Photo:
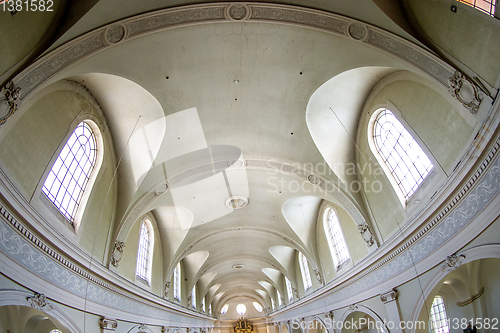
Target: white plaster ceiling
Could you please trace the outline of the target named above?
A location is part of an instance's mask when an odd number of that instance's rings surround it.
[[[352,40],[308,28],[271,23],[226,22],[199,24],[148,34],[108,48],[64,70],[54,80],[70,78],[87,86],[104,110],[119,158],[124,151],[124,161],[119,168],[119,178],[124,190],[120,193],[115,226],[119,229],[126,214],[156,185],[172,181],[173,177],[200,166],[210,166],[205,173],[186,176],[183,181],[142,208],[139,215],[152,211],[156,219],[161,238],[166,283],[178,261],[183,260],[190,291],[194,283],[199,282],[198,290],[219,309],[230,298],[230,304],[241,302],[252,309],[251,301],[256,300],[265,306],[271,306],[261,293],[264,287],[270,296],[283,273],[296,285],[293,261],[296,251],[302,251],[315,267],[317,212],[322,199],[337,200],[308,183],[299,180],[295,175],[277,172],[265,167],[217,168],[213,160],[231,161],[260,160],[266,165],[273,162],[288,163],[300,168],[310,165],[345,163],[352,160],[354,146],[340,126],[353,133],[366,97],[374,85],[386,75],[398,70],[414,70],[406,63],[383,52]],[[93,28],[135,14],[186,2],[102,0],[58,42],[67,40]],[[410,38],[368,0],[344,1],[297,1],[289,3],[309,6],[357,18]],[[234,211],[224,203],[235,194],[248,198],[248,206]],[[332,172],[322,176],[335,183],[347,180],[344,174]],[[333,121],[329,106],[338,111],[343,124]],[[326,136],[324,125],[331,122],[334,135]],[[244,268],[235,271],[234,264],[244,264]],[[235,318],[231,309],[224,318]]]

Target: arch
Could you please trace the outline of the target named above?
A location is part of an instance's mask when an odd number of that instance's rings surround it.
[[[386,333],[390,332],[390,331],[385,324],[383,319],[378,314],[368,307],[367,307],[363,305],[350,305],[342,315],[341,318],[341,322],[344,323],[349,315],[358,312],[364,313],[370,316],[375,320],[378,322],[383,323],[384,332]],[[338,330],[337,329],[338,333],[342,333]]]
[[[381,108],[374,112],[370,121],[371,125],[369,128],[369,139],[370,148],[385,172],[400,200],[403,206],[406,206],[411,196],[416,192],[420,185],[427,177],[434,168],[434,164],[429,157],[424,151],[407,128],[398,118],[395,114],[394,108]]]
[[[450,271],[443,268],[437,271],[431,276],[419,295],[412,312],[411,317],[414,323],[417,321],[424,306],[424,302],[430,297],[432,292],[438,285],[450,272]],[[461,265],[481,259],[490,259],[488,258],[500,259],[500,245],[496,244],[485,244],[487,245],[482,245],[468,249],[458,254],[459,256],[463,255]],[[410,333],[414,333],[416,329],[414,328]]]
[[[59,309],[59,306],[50,301],[50,300],[45,299],[48,304],[40,308],[40,311],[54,319],[66,328],[69,332],[74,333],[84,333],[73,320],[70,316],[69,316],[63,311]],[[34,294],[30,292],[17,290],[0,290],[0,307],[7,306],[20,306],[28,308],[32,308],[28,298],[32,297],[36,297],[36,293]]]

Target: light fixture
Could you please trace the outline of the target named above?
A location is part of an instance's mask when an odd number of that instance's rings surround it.
[[[245,265],[241,264],[236,264],[232,266],[232,268],[237,269],[241,269],[245,267]]]
[[[239,80],[236,79],[235,81],[234,79],[234,83],[239,83]]]

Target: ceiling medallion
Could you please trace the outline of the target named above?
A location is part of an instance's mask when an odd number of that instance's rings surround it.
[[[231,196],[233,197],[229,197],[226,201],[226,206],[234,210],[240,209],[248,205],[248,198],[241,196]]]
[[[231,267],[234,269],[241,269],[245,267],[245,265],[243,264],[236,264]]]

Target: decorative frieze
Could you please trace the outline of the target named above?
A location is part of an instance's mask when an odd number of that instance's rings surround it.
[[[398,291],[395,289],[380,295],[380,297],[381,301],[385,304],[396,300],[398,299]]]
[[[120,241],[115,241],[113,252],[111,258],[111,263],[114,267],[118,268],[123,252],[124,246],[125,248],[125,243]]]
[[[26,298],[32,308],[36,309],[40,311],[47,311],[52,309],[52,307],[48,302],[45,295],[43,294],[36,293],[32,296]]]
[[[98,322],[99,324],[99,326],[102,330],[115,331],[118,325],[117,320],[104,317],[101,317]]]
[[[4,124],[17,110],[20,103],[21,102],[20,97],[21,91],[21,87],[15,87],[13,81],[9,81],[4,87],[0,89],[0,125]]]

